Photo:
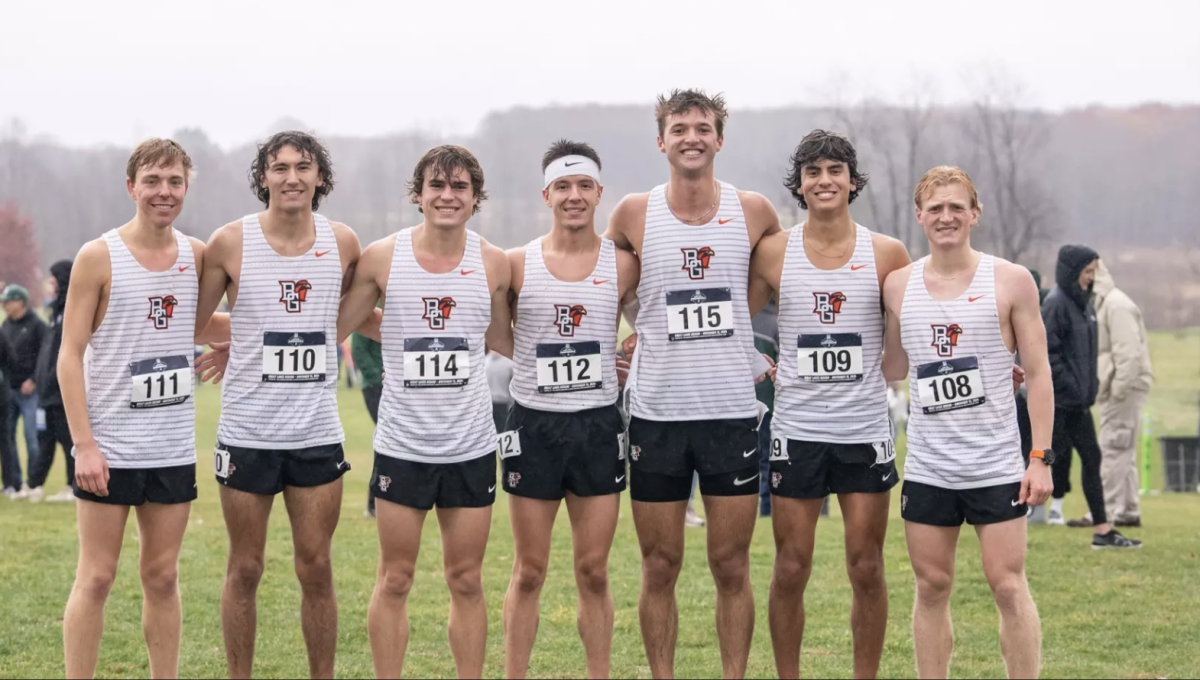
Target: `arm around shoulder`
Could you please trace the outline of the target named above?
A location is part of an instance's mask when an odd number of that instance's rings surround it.
[[[912,265],[906,265],[887,274],[882,293],[885,312],[885,322],[883,368],[885,381],[889,383],[906,379],[909,369],[909,360],[902,344],[901,319],[902,308],[906,289],[912,270]]]
[[[509,300],[509,295],[512,279],[512,270],[508,253],[485,241],[482,254],[491,296],[491,320],[486,335],[487,348],[511,359],[513,352],[512,315]]]

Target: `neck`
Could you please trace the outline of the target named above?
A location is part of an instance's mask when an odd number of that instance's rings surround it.
[[[414,245],[416,249],[438,256],[461,256],[465,250],[466,242],[466,224],[451,228],[442,228],[431,226],[425,221],[414,230]]]
[[[573,229],[562,226],[555,222],[550,233],[544,242],[544,246],[548,245],[551,249],[558,252],[573,253],[589,252],[594,249],[600,238],[595,231],[594,222],[583,228]]]
[[[847,209],[824,215],[810,212],[804,228],[805,237],[818,244],[834,244],[856,236],[855,225]]]
[[[292,236],[308,235],[314,224],[312,210],[304,210],[291,212],[276,208],[268,205],[266,222],[274,233]]]
[[[670,206],[684,217],[691,217],[710,209],[719,199],[719,189],[715,179],[715,172],[711,165],[697,176],[684,175],[679,173],[672,166],[670,179],[666,192],[666,198]]]
[[[165,247],[175,242],[175,237],[173,225],[162,227],[156,226],[148,219],[139,214],[122,229],[128,237],[128,242],[142,248],[153,249]]]
[[[960,244],[952,246],[931,246],[930,264],[936,273],[943,276],[948,276],[956,274],[972,267],[975,262],[976,253],[971,247],[968,240]]]

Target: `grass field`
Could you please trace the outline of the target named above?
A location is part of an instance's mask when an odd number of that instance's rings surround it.
[[[1145,529],[1128,532],[1146,541],[1145,549],[1132,553],[1093,553],[1087,531],[1035,526],[1030,534],[1029,579],[1043,619],[1045,677],[1180,678],[1200,675],[1200,496],[1164,494],[1144,498]],[[0,502],[0,677],[62,677],[61,616],[73,579],[77,550],[73,506]],[[207,385],[197,394],[201,482],[181,560],[180,575],[185,620],[180,669],[182,677],[224,677],[225,667],[218,610],[226,553],[226,535],[209,466],[218,413],[219,391]],[[363,518],[373,428],[358,393],[343,390],[340,405],[351,463],[340,526],[335,537],[334,567],[340,607],[338,677],[371,677],[372,669],[366,630],[366,610],[374,583],[377,555],[375,522]],[[849,588],[842,559],[842,530],[835,505],[833,520],[823,521],[807,601],[809,619],[802,662],[808,677],[850,677]],[[290,533],[281,504],[277,503],[268,544],[266,573],[260,590],[257,677],[307,677],[307,666],[299,622],[299,590],[292,570]],[[972,532],[963,531],[952,608],[956,629],[955,677],[1003,678],[996,614],[978,562],[978,544]],[[550,571],[542,599],[542,624],[530,667],[533,677],[581,677],[586,670],[575,629],[575,595],[570,563],[569,525],[563,512],[557,526]],[[442,579],[438,532],[430,515],[410,606],[412,632],[405,672],[407,677],[454,677],[446,638],[447,595]],[[678,586],[680,626],[677,672],[681,677],[714,677],[720,670],[712,613],[713,589],[705,561],[704,531],[690,529],[684,570]],[[1156,334],[1152,340],[1158,381],[1149,403],[1159,433],[1196,433],[1200,384],[1200,329],[1178,334]],[[148,677],[149,671],[141,633],[134,522],[129,522],[118,581],[109,600],[98,677]],[[641,566],[626,498],[609,568],[617,614],[612,667],[614,677],[649,677],[637,624],[636,605]],[[915,677],[909,619],[913,598],[913,581],[895,495],[886,549],[891,612],[881,676]],[[498,496],[484,574],[490,620],[486,677],[502,675],[501,603],[512,565],[512,543],[505,497]],[[749,676],[775,675],[765,612],[774,551],[768,520],[760,520],[753,542],[752,575],[758,609]],[[1081,493],[1068,496],[1067,513],[1076,517],[1086,510]],[[56,492],[63,476],[60,460],[46,489]],[[1155,486],[1162,484],[1155,460]]]

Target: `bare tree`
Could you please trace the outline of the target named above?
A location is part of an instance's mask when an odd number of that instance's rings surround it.
[[[976,93],[961,121],[964,140],[984,201],[988,238],[997,255],[1016,263],[1032,253],[1035,246],[1048,242],[1057,231],[1055,204],[1038,170],[1047,162],[1044,151],[1049,131],[1049,121],[1043,113],[1018,109],[1018,103],[1029,101],[1029,93],[1024,84],[1004,72],[993,70],[972,70],[967,85]]]

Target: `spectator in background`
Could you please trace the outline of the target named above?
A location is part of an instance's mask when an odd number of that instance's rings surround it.
[[[44,412],[38,434],[39,455],[36,464],[32,464],[29,481],[30,491],[28,498],[31,502],[40,502],[43,496],[42,488],[53,464],[57,445],[62,444],[66,466],[66,488],[46,500],[58,502],[74,502],[75,498],[72,489],[74,482],[74,459],[72,455],[73,444],[57,376],[57,366],[63,331],[62,325],[72,264],[71,260],[62,260],[51,266],[51,301],[49,305],[50,323],[46,339],[38,355],[34,380],[36,384],[40,410]]]
[[[1098,331],[1098,369],[1099,379],[1098,400],[1100,407],[1100,443],[1102,451],[1101,471],[1107,518],[1119,527],[1141,527],[1137,454],[1142,415],[1153,380],[1153,376],[1146,328],[1139,308],[1126,294],[1116,287],[1104,263],[1100,260],[1095,279],[1095,303]]]
[[[352,362],[361,375],[361,387],[365,403],[373,423],[377,423],[379,406],[382,390],[382,365],[381,344],[356,332],[351,335],[351,358]],[[374,492],[376,481],[372,470],[368,491],[368,503],[366,515],[375,518],[375,497]]]
[[[21,487],[19,462],[14,437],[9,430],[9,410],[10,398],[8,377],[15,368],[15,360],[11,345],[5,333],[0,332],[0,472],[2,472],[2,482],[3,494],[11,499],[17,494]]]
[[[1053,465],[1054,488],[1048,523],[1063,524],[1063,498],[1070,489],[1071,448],[1078,451],[1081,463],[1083,488],[1093,519],[1071,520],[1069,527],[1094,526],[1093,547],[1138,548],[1142,543],[1123,537],[1108,524],[1101,475],[1101,454],[1090,409],[1095,402],[1099,386],[1097,371],[1097,339],[1096,316],[1091,299],[1099,254],[1086,246],[1064,245],[1059,252],[1056,270],[1056,288],[1046,297],[1041,310],[1045,328],[1055,396],[1054,427],[1052,445],[1056,458]]]
[[[759,429],[760,476],[760,517],[769,517],[771,513],[770,470],[769,464],[771,444],[770,426],[773,416],[775,385],[774,380],[770,379],[756,383],[756,399],[772,410],[765,414]],[[778,315],[778,303],[773,297],[762,310],[752,318],[755,350],[768,356],[774,361],[778,361],[779,346]]]
[[[47,333],[47,326],[37,315],[30,312],[28,291],[19,285],[9,284],[0,296],[7,318],[0,331],[6,334],[11,345],[15,360],[15,367],[9,375],[10,398],[9,413],[9,436],[14,452],[16,448],[16,433],[18,421],[22,421],[27,454],[27,470],[32,473],[38,457],[38,443],[37,420],[38,400],[34,378],[38,356]],[[15,485],[21,485],[21,472],[18,458],[15,462]],[[20,486],[20,490],[14,498],[23,498],[29,495],[29,486]]]

